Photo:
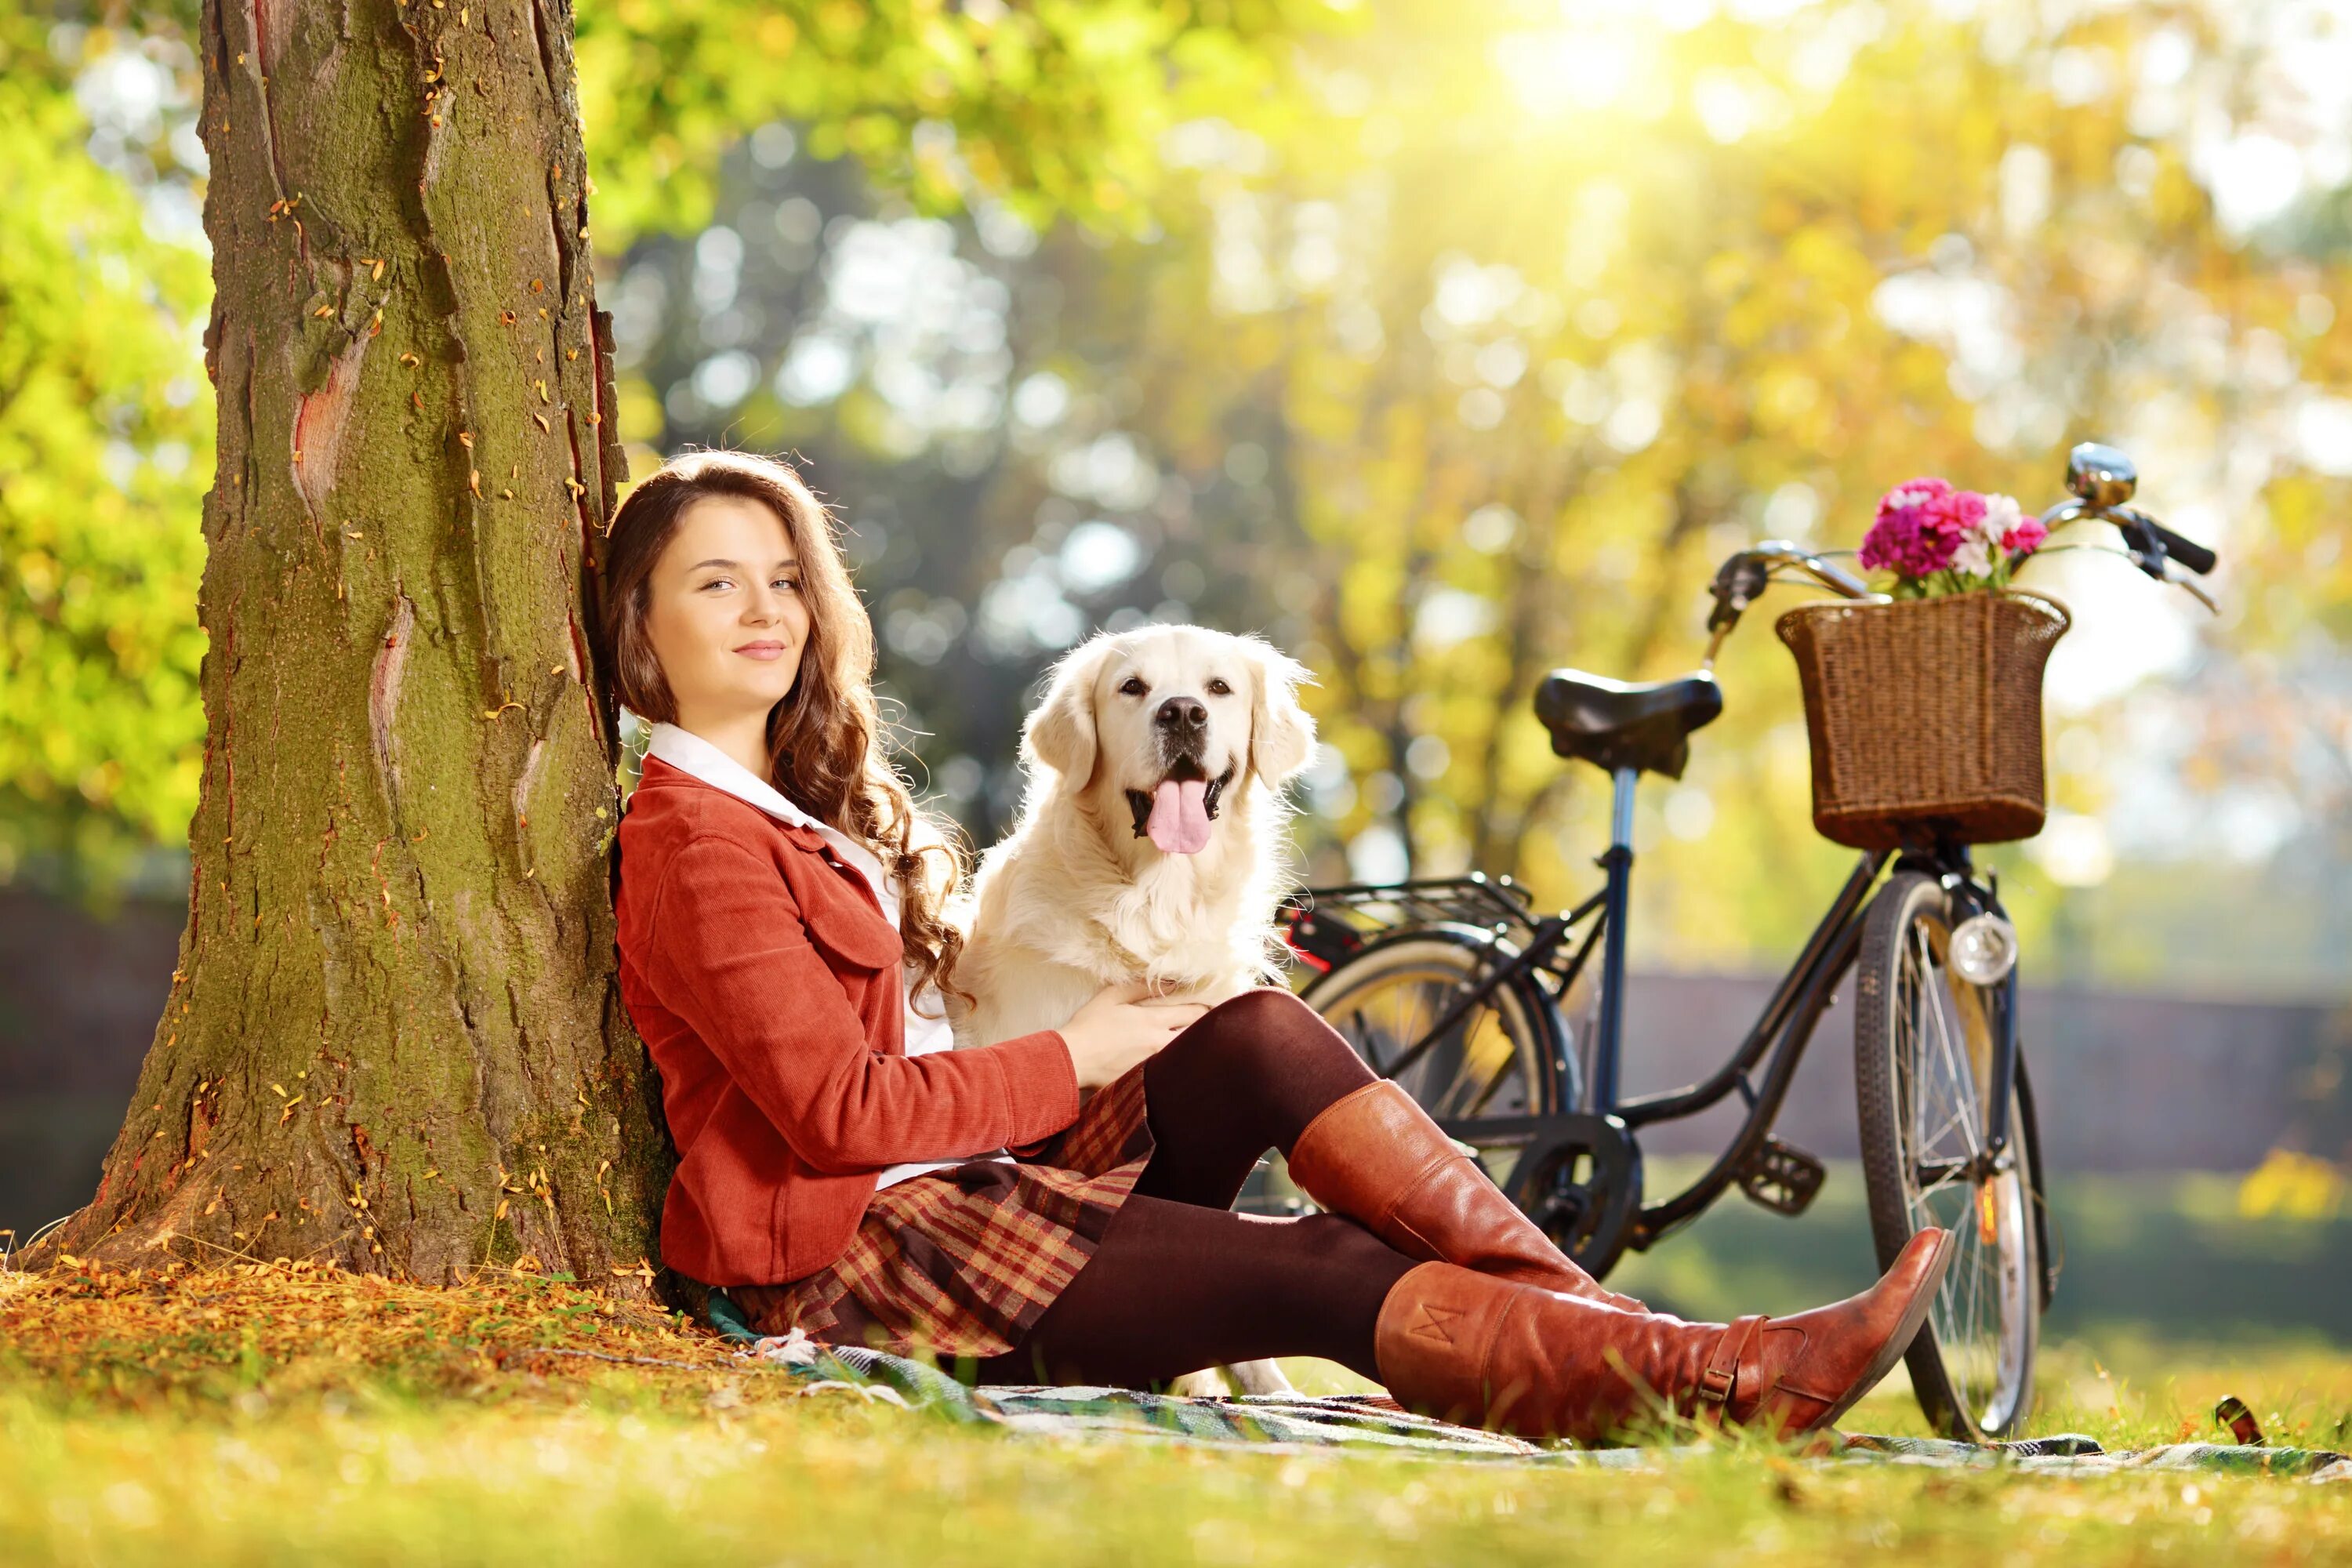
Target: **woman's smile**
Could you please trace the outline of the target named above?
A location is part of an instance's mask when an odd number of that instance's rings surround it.
[[[793,689],[813,628],[801,564],[783,521],[769,505],[741,496],[714,495],[697,500],[682,511],[675,532],[650,574],[646,632],[665,673],[680,726],[713,741],[747,763],[764,758],[767,715]]]

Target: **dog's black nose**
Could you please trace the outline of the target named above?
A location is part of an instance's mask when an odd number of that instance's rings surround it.
[[[1205,705],[1197,699],[1190,697],[1172,697],[1164,701],[1156,711],[1156,721],[1160,727],[1176,730],[1199,730],[1205,726],[1207,720]]]

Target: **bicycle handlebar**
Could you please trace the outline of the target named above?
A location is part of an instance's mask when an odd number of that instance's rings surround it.
[[[2200,575],[2210,574],[2218,564],[2217,552],[2172,531],[2138,508],[2126,505],[2102,506],[2076,499],[2053,507],[2041,516],[2045,526],[2053,528],[2070,521],[2108,521],[2122,532],[2134,562],[2147,574],[2162,581],[2164,562],[2172,561]]]
[[[1745,611],[1776,578],[1772,574],[1777,566],[1795,567],[1817,584],[1846,598],[1864,601],[1884,600],[1857,577],[1787,541],[1767,541],[1735,554],[1722,564],[1711,590],[1716,604],[1707,624],[1712,637],[1701,668],[1710,668],[1722,644]]]
[[[2174,532],[2151,519],[2145,519],[2147,525],[2167,551],[2168,557],[2200,575],[2211,574],[2218,563],[2218,555],[2214,551]]]
[[[2054,505],[2040,520],[2047,528],[2079,520],[2102,521],[2115,525],[2123,534],[2131,557],[2144,573],[2160,581],[2169,580],[2164,566],[2169,559],[2200,575],[2210,574],[2219,563],[2216,552],[2169,530],[2147,512],[2128,504],[2135,493],[2138,478],[2135,463],[2119,449],[2086,441],[2071,449],[2066,485],[2075,499]]]
[[[1717,605],[1708,622],[1710,630],[1727,630],[1774,580],[1773,570],[1781,565],[1795,566],[1817,583],[1849,599],[1876,598],[1861,580],[1786,541],[1767,541],[1734,554],[1721,565],[1711,589]]]
[[[2137,485],[2137,468],[2127,456],[2112,447],[2085,441],[2070,451],[2067,484],[2074,496],[2044,511],[2039,520],[2050,529],[2077,520],[2106,521],[2122,531],[2129,558],[2148,576],[2183,587],[2211,607],[2214,601],[2192,584],[2168,573],[2172,561],[2200,575],[2212,572],[2219,561],[2215,552],[2175,532],[2129,502]],[[1884,602],[1857,577],[1787,541],[1768,541],[1734,554],[1721,565],[1710,591],[1716,603],[1707,623],[1711,637],[1703,668],[1710,668],[1722,643],[1746,610],[1776,578],[1776,568],[1790,567],[1846,599]],[[2021,552],[2011,558],[2012,567],[2027,557]]]
[[[1793,543],[1784,541],[1767,541],[1752,548],[1749,554],[1762,558],[1771,564],[1787,564],[1800,569],[1820,584],[1847,598],[1861,600],[1877,597],[1862,580]]]

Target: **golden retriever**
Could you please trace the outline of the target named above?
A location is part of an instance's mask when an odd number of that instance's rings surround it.
[[[1274,915],[1292,879],[1283,785],[1307,765],[1314,749],[1315,727],[1296,695],[1308,670],[1262,639],[1186,626],[1154,626],[1087,640],[1055,665],[1045,700],[1025,722],[1020,751],[1029,778],[1018,820],[1007,837],[986,853],[956,919],[968,936],[951,984],[978,1000],[949,1007],[960,1047],[1059,1026],[1107,984],[1146,978],[1162,993],[1220,1002],[1279,975],[1283,950]],[[1287,1382],[1269,1361],[1233,1368],[1246,1393],[1286,1391]],[[1184,1381],[1203,1389],[1207,1372]]]

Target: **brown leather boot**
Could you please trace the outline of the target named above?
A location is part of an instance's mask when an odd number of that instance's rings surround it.
[[[1356,1220],[1408,1258],[1444,1261],[1496,1277],[1606,1303],[1624,1312],[1647,1313],[1638,1300],[1607,1290],[1558,1248],[1397,1084],[1383,1079],[1351,1091],[1324,1109],[1296,1139],[1287,1159],[1291,1178],[1323,1208]]]
[[[1933,1228],[1917,1233],[1877,1284],[1844,1300],[1785,1318],[1745,1316],[1727,1325],[1628,1314],[1584,1299],[1509,1282],[1441,1261],[1423,1264],[1404,1275],[1385,1300],[1375,1328],[1375,1359],[1391,1394],[1405,1405],[1450,1419],[1531,1436],[1601,1440],[1645,1412],[1708,1416],[1797,1434],[1826,1426],[1883,1377],[1916,1335],[1948,1266],[1949,1232]]]

